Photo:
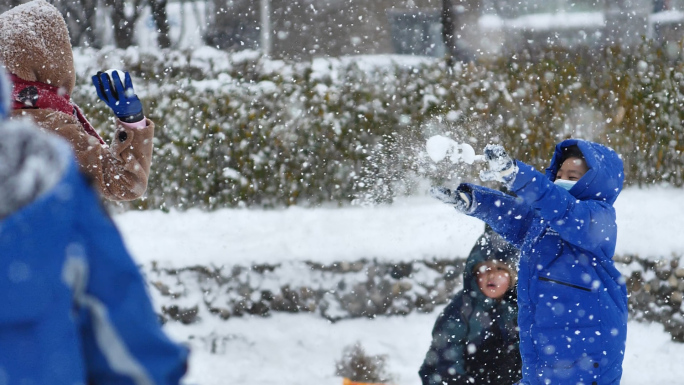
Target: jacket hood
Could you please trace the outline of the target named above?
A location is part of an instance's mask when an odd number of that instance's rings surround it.
[[[42,132],[27,120],[21,120],[1,123],[0,134],[3,138],[0,142],[0,220],[8,216],[34,201],[53,188],[61,179],[65,173],[69,164],[75,164],[72,158],[70,147],[60,139],[52,135]]]
[[[35,81],[63,88],[67,95],[71,95],[75,82],[75,73],[73,55],[67,25],[61,14],[55,7],[43,0],[35,0],[24,4],[20,5],[0,14],[0,60],[6,68],[8,72],[14,74],[27,81]]]
[[[468,293],[473,297],[479,297],[483,300],[487,298],[479,289],[476,276],[474,270],[477,265],[482,262],[495,260],[506,264],[515,275],[519,256],[518,250],[496,233],[492,231],[486,231],[480,237],[472,249],[467,259],[463,276],[463,281],[464,293]]]
[[[546,170],[546,175],[551,181],[555,181],[557,173],[561,165],[560,161],[563,149],[576,144],[584,156],[589,169],[568,192],[579,200],[595,200],[607,202],[612,205],[617,198],[623,187],[624,177],[624,169],[623,162],[618,154],[612,149],[597,143],[575,139],[569,139],[557,144],[550,166]]]

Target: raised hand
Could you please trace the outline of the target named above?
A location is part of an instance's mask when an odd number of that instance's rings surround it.
[[[516,162],[508,155],[502,146],[489,144],[484,148],[484,157],[488,164],[489,168],[488,170],[482,170],[480,173],[480,179],[483,181],[497,181],[509,185],[511,184],[517,175],[518,169]]]
[[[137,96],[134,92],[131,78],[129,73],[116,70],[111,70],[104,72],[100,71],[92,77],[92,80],[97,92],[99,98],[107,104],[121,121],[128,123],[138,122],[144,119],[144,116],[142,104]],[[124,81],[122,82],[120,74],[124,74]]]

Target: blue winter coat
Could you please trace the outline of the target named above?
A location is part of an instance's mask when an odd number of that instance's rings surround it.
[[[45,192],[45,182],[33,183],[29,179],[41,173],[26,170],[23,186],[34,186],[39,195],[29,202],[22,202],[15,211],[0,216],[0,364],[0,384],[178,384],[186,369],[187,350],[173,343],[166,337],[152,308],[141,274],[125,248],[120,235],[101,205],[98,197],[78,169],[68,145],[60,140],[35,131],[27,136],[17,152],[7,151],[9,146],[0,146],[0,159],[6,161],[14,155],[24,157],[16,162],[19,167],[30,164],[31,154],[25,154],[27,148],[50,148],[58,176]],[[1,135],[8,135],[0,126]]]
[[[506,239],[521,250],[518,287],[519,321],[524,384],[616,385],[620,382],[625,346],[628,309],[625,282],[612,262],[617,236],[616,216],[613,204],[622,188],[624,177],[622,161],[614,151],[600,144],[578,140],[567,140],[557,145],[551,164],[544,175],[522,162],[517,162],[519,170],[511,188],[519,197],[512,198],[497,191],[474,185],[463,185],[459,188],[472,189],[474,203],[470,215],[484,220]],[[560,165],[561,149],[574,144],[578,145],[590,170],[568,191],[553,184]]]
[[[462,385],[475,384],[482,385],[491,384],[495,385],[510,384],[520,379],[521,358],[519,352],[519,341],[517,327],[517,308],[515,290],[511,288],[500,301],[487,298],[479,288],[474,270],[479,263],[490,260],[498,260],[514,266],[518,257],[518,251],[495,234],[485,233],[479,238],[468,257],[463,274],[463,290],[456,294],[438,318],[432,332],[432,344],[418,373],[423,385]]]

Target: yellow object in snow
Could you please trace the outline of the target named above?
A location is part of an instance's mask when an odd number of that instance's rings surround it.
[[[360,382],[356,382],[351,380],[347,378],[343,378],[343,385],[385,385],[387,384],[379,383],[374,383]]]

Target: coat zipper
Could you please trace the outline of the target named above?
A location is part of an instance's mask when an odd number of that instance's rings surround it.
[[[591,293],[591,289],[577,285],[572,284],[552,279],[544,277],[539,277],[538,279],[542,281],[545,281],[559,284],[578,289],[583,290]]]

